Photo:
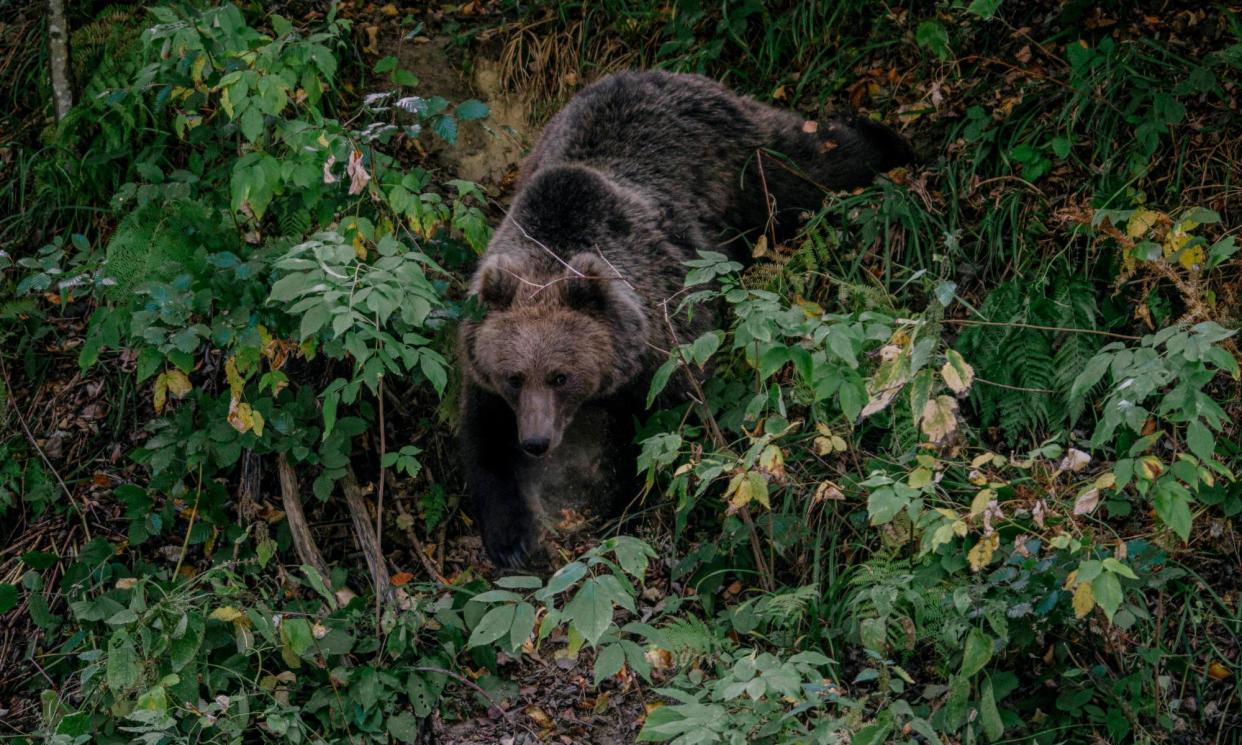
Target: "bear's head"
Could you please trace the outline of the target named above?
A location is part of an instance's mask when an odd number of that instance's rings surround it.
[[[465,357],[467,374],[475,384],[504,398],[515,414],[519,443],[526,453],[538,457],[555,450],[581,404],[613,394],[641,373],[647,338],[647,317],[638,294],[600,254],[581,252],[533,276],[520,263],[503,254],[489,256],[475,276],[471,289],[486,311],[481,319],[464,321],[459,342]]]

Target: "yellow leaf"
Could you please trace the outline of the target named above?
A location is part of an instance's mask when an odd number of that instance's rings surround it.
[[[250,404],[233,399],[230,404],[228,423],[241,433],[252,431],[261,438],[265,422],[261,413],[253,409]]]
[[[971,461],[970,465],[972,469],[978,469],[990,462],[993,458],[993,453],[989,452],[984,452],[984,453],[976,457]]]
[[[1094,483],[1095,488],[1102,489],[1106,489],[1114,487],[1116,483],[1116,475],[1112,472],[1108,472],[1098,476]]]
[[[179,370],[173,369],[162,374],[167,380],[167,389],[170,394],[179,399],[184,398],[192,389],[192,385],[187,376]]]
[[[364,240],[361,233],[356,233],[353,239],[352,243],[355,253],[360,261],[365,261],[367,256]]]
[[[990,563],[993,557],[995,550],[999,544],[999,534],[993,532],[991,535],[982,537],[971,549],[968,553],[968,558],[972,571],[976,572],[980,571]]]
[[[240,399],[246,382],[239,372],[235,355],[230,357],[225,362],[225,366],[226,379],[228,383],[232,397],[235,399]]]
[[[1138,238],[1145,234],[1161,217],[1161,213],[1141,207],[1136,209],[1128,221],[1126,231],[1128,237],[1132,239]]]
[[[1153,480],[1163,472],[1164,468],[1162,462],[1157,458],[1153,456],[1147,456],[1139,460],[1139,472],[1146,480]]]
[[[773,444],[769,444],[761,453],[759,459],[759,469],[775,481],[782,481],[786,475],[783,453],[779,447]]]
[[[1209,676],[1215,680],[1222,681],[1228,679],[1232,674],[1231,670],[1219,661],[1213,660],[1209,665],[1207,671]]]
[[[153,405],[154,409],[157,414],[162,413],[166,403],[168,383],[166,377],[161,374],[155,381],[153,393]]]
[[[834,447],[832,439],[829,437],[815,437],[813,444],[816,455],[825,456],[834,452]]]
[[[1186,249],[1180,254],[1179,261],[1180,265],[1188,271],[1197,271],[1203,268],[1206,261],[1206,253],[1202,245],[1197,245]]]
[[[230,89],[226,87],[221,93],[220,102],[221,107],[228,116],[230,120],[234,119],[234,109],[230,97]]]
[[[970,516],[974,517],[984,512],[987,508],[989,503],[996,498],[997,494],[992,488],[986,488],[980,490],[973,499],[971,505]]]
[[[222,606],[212,611],[208,619],[216,620],[228,623],[235,621],[243,616],[242,612],[234,606]]]
[[[1072,604],[1076,617],[1081,619],[1088,615],[1095,606],[1095,599],[1091,586],[1091,582],[1079,582],[1074,592]]]
[[[933,474],[930,470],[924,467],[919,467],[910,472],[908,476],[908,482],[909,486],[916,489],[920,489],[932,483]]]

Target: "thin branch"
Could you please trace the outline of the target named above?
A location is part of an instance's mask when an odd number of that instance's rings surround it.
[[[1044,331],[1090,334],[1132,341],[1141,341],[1142,337],[1094,329],[1048,326],[1011,322],[999,322],[970,319],[943,319],[943,322],[958,325],[966,325],[1015,328]]]
[[[988,380],[976,376],[972,379],[978,383],[982,383],[991,386],[1008,390],[1023,392],[1046,394],[1056,394],[1055,390],[1041,388],[1023,387],[1005,384]]]
[[[583,276],[580,272],[543,243],[536,239],[513,217],[511,213],[507,213],[506,218],[514,224],[526,239],[538,246],[554,259],[575,275],[579,277]]]
[[[78,504],[77,500],[36,440],[25,418],[17,404],[12,399],[12,385],[6,365],[2,356],[0,356],[0,373],[4,377],[5,388],[8,392],[6,399],[11,405],[18,421],[28,441],[38,454],[48,469],[53,475],[80,519],[88,541],[92,539],[92,535],[87,520],[84,508]]]

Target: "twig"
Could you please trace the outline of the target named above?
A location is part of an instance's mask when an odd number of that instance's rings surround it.
[[[728,442],[715,419],[706,405],[706,395],[699,381],[684,360],[680,367],[693,391],[689,396],[694,400],[704,424],[718,449],[727,449]],[[762,553],[757,529],[749,512],[748,506],[744,506],[738,511],[749,532],[752,552],[763,587],[767,592],[774,588],[774,575],[769,569]],[[679,342],[668,312],[668,299],[661,303],[666,327],[674,347],[679,346]]]
[[[202,475],[203,465],[200,463],[197,475],[196,492],[195,502],[190,515],[189,522],[175,569],[173,575],[173,582],[179,575],[183,562],[188,550],[188,545],[196,520],[202,493]]]
[[[380,449],[379,456],[379,475],[377,491],[377,502],[375,522],[375,537],[376,548],[382,557],[382,523],[385,488],[384,467],[383,462],[386,451],[385,412],[383,390],[384,377],[380,373],[378,383],[378,416]],[[377,630],[380,626],[382,607],[382,596],[377,592],[375,602],[376,622]]]
[[[532,242],[543,250],[554,259],[561,264],[573,274],[579,277],[583,276],[580,272],[543,243],[531,236],[521,224],[514,218],[511,213],[506,213],[506,219],[510,220],[518,229],[526,239]]]
[[[1040,388],[1023,387],[1010,385],[987,380],[976,376],[972,379],[976,382],[1000,388],[1014,391],[1045,394],[1056,394],[1055,390]]]
[[[6,398],[10,403],[21,427],[28,441],[38,454],[48,469],[53,475],[67,497],[71,505],[80,518],[87,541],[91,540],[92,536],[83,507],[79,505],[77,500],[43,450],[38,444],[23,415],[16,403],[12,401],[12,385],[6,365],[2,356],[0,356],[0,372],[3,376],[6,390],[10,393]]]
[[[1032,330],[1089,334],[1133,341],[1141,341],[1142,337],[1111,332],[1102,330],[1064,327],[1046,326],[1013,322],[999,322],[971,319],[943,319],[942,322],[958,325],[967,325],[1016,328]]]

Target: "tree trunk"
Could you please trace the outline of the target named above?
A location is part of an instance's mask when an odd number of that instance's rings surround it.
[[[61,120],[67,115],[73,104],[73,95],[69,72],[68,28],[65,16],[64,0],[48,0],[48,29],[51,76],[57,119]]]

